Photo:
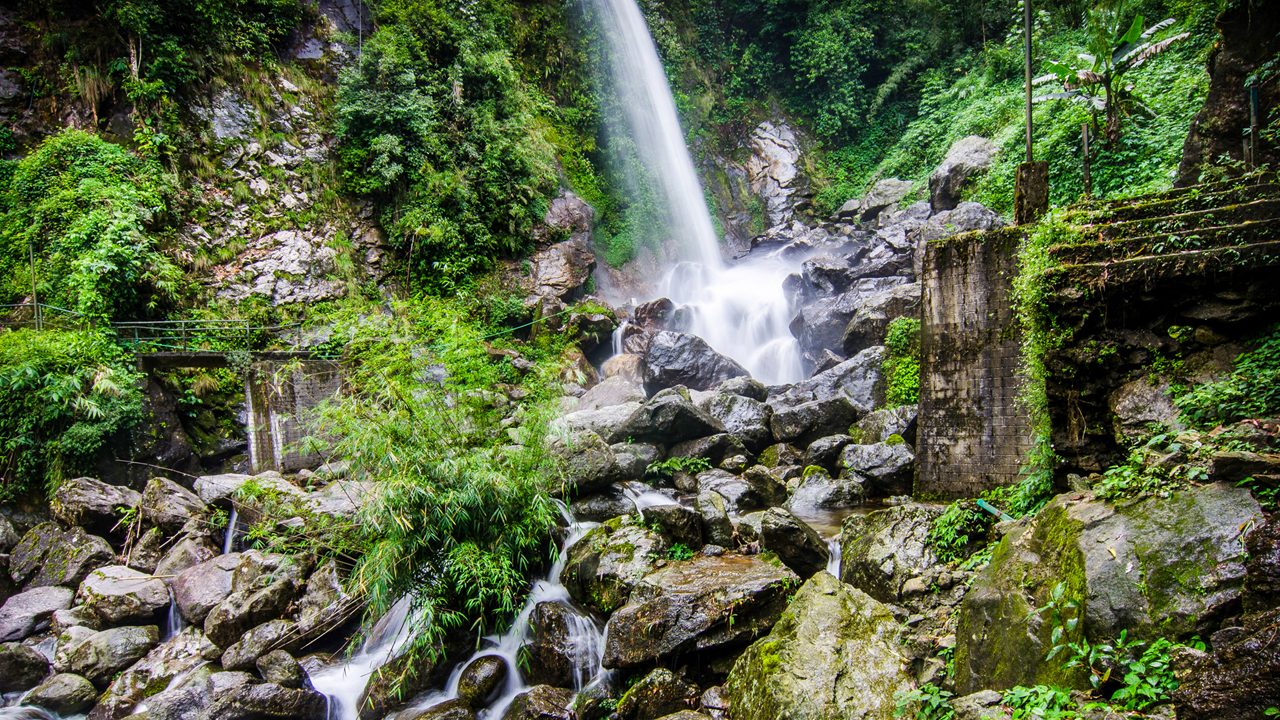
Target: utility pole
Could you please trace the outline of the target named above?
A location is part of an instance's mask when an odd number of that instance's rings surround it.
[[[1017,167],[1014,198],[1015,204],[1015,224],[1022,225],[1034,222],[1048,210],[1048,162],[1034,162],[1033,151],[1032,74],[1033,52],[1033,14],[1031,0],[1022,0],[1024,9],[1024,52],[1026,148],[1025,162]]]

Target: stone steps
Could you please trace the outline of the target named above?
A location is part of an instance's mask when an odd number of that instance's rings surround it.
[[[1182,230],[1075,244],[1054,246],[1049,249],[1050,255],[1064,265],[1116,262],[1137,257],[1151,257],[1193,250],[1246,246],[1280,239],[1280,214],[1273,214],[1267,218],[1222,225],[1189,227]]]
[[[1113,205],[1083,205],[1066,213],[1064,219],[1074,224],[1084,226],[1110,224],[1130,221],[1153,220],[1200,211],[1217,209],[1244,204],[1259,200],[1280,198],[1280,185],[1268,182],[1242,186],[1195,186],[1162,194],[1118,201]]]
[[[1082,287],[1105,287],[1112,289],[1137,282],[1148,287],[1174,280],[1195,276],[1219,274],[1225,276],[1243,270],[1256,270],[1269,267],[1280,267],[1280,238],[1243,245],[1185,250],[1167,253],[1131,256],[1121,259],[1059,265],[1044,276],[1060,300],[1069,302],[1080,294]]]
[[[1086,236],[1095,236],[1099,240],[1114,240],[1179,232],[1188,230],[1228,226],[1246,222],[1280,217],[1280,197],[1267,197],[1232,205],[1195,210],[1167,216],[1084,225],[1081,229]]]

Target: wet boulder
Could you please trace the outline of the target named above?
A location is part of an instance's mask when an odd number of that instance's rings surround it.
[[[886,408],[874,411],[861,418],[855,427],[861,443],[875,443],[889,441],[895,434],[909,444],[915,442],[918,411],[918,405],[904,405],[893,408]]]
[[[144,530],[129,550],[128,554],[124,559],[124,564],[132,569],[149,574],[156,574],[156,570],[165,555],[169,539],[163,531],[155,526]]]
[[[7,553],[20,541],[20,537],[7,517],[0,516],[0,553]]]
[[[772,441],[772,434],[769,423],[772,412],[768,405],[758,399],[741,394],[726,392],[723,387],[702,406],[710,416],[723,425],[726,431],[739,438],[750,450],[757,451]]]
[[[702,533],[706,542],[723,547],[732,547],[734,530],[728,511],[728,504],[724,497],[713,490],[699,490],[696,500],[696,507],[701,517],[702,523]]]
[[[829,553],[826,542],[808,525],[781,507],[773,507],[765,511],[762,517],[760,535],[763,548],[770,550],[789,568],[803,579],[822,571],[828,563]]]
[[[79,526],[97,534],[106,535],[118,532],[123,535],[125,517],[129,513],[136,511],[143,497],[136,491],[126,487],[112,485],[90,477],[79,477],[63,481],[54,492],[50,502],[50,509],[56,518],[69,526]]]
[[[656,394],[642,405],[610,432],[606,439],[612,442],[621,442],[629,439],[634,442],[648,442],[668,446],[684,441],[725,432],[723,425],[693,404],[686,388],[671,388]]]
[[[217,650],[196,627],[187,627],[149,651],[144,657],[117,675],[97,702],[93,720],[117,720],[131,714],[144,699],[167,687],[178,677],[187,675],[203,664],[218,657]]]
[[[1172,696],[1179,720],[1220,720],[1224,718],[1264,718],[1268,709],[1280,702],[1280,638],[1276,631],[1280,624],[1280,608],[1244,617],[1240,625],[1214,633],[1212,652],[1184,650],[1174,658],[1174,668],[1179,684]]]
[[[145,623],[154,622],[160,610],[170,604],[169,590],[164,581],[121,565],[100,568],[90,572],[81,584],[77,593],[77,599],[96,620],[100,626],[110,626],[131,623]]]
[[[672,543],[679,543],[691,548],[701,547],[703,539],[701,515],[694,509],[678,504],[652,506],[644,510],[644,521]]]
[[[867,479],[868,491],[884,496],[909,494],[915,474],[915,454],[905,442],[894,443],[850,444],[841,450],[840,468]]]
[[[76,593],[68,588],[53,586],[42,586],[9,597],[0,608],[0,642],[21,640],[48,627],[55,612],[69,608]]]
[[[505,661],[496,655],[486,655],[471,661],[463,670],[458,682],[458,699],[468,707],[475,709],[483,707],[494,699],[501,690],[506,679],[509,669]]]
[[[308,676],[296,659],[286,651],[281,649],[275,649],[258,658],[255,664],[260,676],[267,682],[291,689],[312,689]]]
[[[530,259],[533,293],[537,295],[552,297],[565,300],[572,300],[579,296],[595,265],[595,258],[586,239],[580,237],[553,244],[535,253]]]
[[[714,466],[720,466],[726,459],[736,456],[749,456],[753,455],[738,436],[726,432],[686,441],[673,445],[668,452],[670,457],[704,458]]]
[[[287,607],[296,599],[305,568],[300,567],[297,558],[255,551],[243,552],[232,576],[231,593],[208,613],[203,623],[206,636],[219,647],[227,648],[248,630],[272,619],[279,618]]]
[[[622,486],[615,484],[600,491],[574,501],[570,506],[570,510],[574,518],[581,521],[602,522],[634,512],[636,507],[633,502],[623,491]]]
[[[560,687],[574,687],[590,678],[575,677],[575,662],[586,649],[575,646],[577,638],[583,636],[582,629],[594,621],[565,603],[548,601],[536,605],[530,617],[531,633],[530,642],[525,648],[527,662],[526,681],[532,684],[545,684]]]
[[[203,535],[187,535],[178,540],[161,558],[156,565],[153,574],[162,577],[174,577],[189,568],[216,557],[219,553],[207,536]]]
[[[295,630],[295,638],[290,647],[297,647],[327,634],[347,618],[353,607],[354,599],[345,589],[335,561],[329,559],[308,577],[302,597],[298,603],[297,622]]]
[[[578,400],[576,411],[593,411],[624,404],[644,401],[647,395],[640,383],[632,381],[620,374],[606,378],[586,391]]]
[[[555,438],[549,445],[550,452],[559,459],[566,481],[578,492],[586,492],[604,487],[621,479],[623,474],[616,456],[609,445],[594,432],[584,431],[567,438]]]
[[[159,641],[159,630],[155,625],[147,626],[132,626],[113,628],[89,634],[59,650],[61,671],[82,675],[98,687],[105,687],[115,674],[127,668],[145,656]]]
[[[965,232],[996,229],[1004,226],[1004,222],[996,212],[976,202],[962,202],[953,209],[939,213],[931,217],[914,232],[915,241],[921,245]]]
[[[922,575],[938,562],[928,541],[929,532],[935,519],[942,514],[942,507],[914,504],[907,504],[875,511],[866,515],[853,515],[844,521],[841,536],[841,579],[881,602],[895,603],[900,601],[904,585],[911,579]]]
[[[910,690],[914,684],[899,642],[900,628],[889,609],[855,588],[848,587],[826,573],[818,573],[803,585],[769,634],[753,643],[736,661],[724,688],[736,720],[772,720],[783,717],[795,720],[835,720],[839,718],[860,718],[888,720],[894,716],[896,692]]]
[[[786,405],[774,405],[770,421],[770,428],[774,439],[779,442],[795,442],[806,443],[815,439],[845,431],[859,416],[858,408],[844,396],[831,396],[826,398]]]
[[[793,513],[810,514],[816,511],[853,507],[863,503],[867,492],[866,479],[854,473],[844,473],[834,477],[824,470],[815,466],[811,466],[805,470],[799,483],[786,504]]]
[[[169,532],[174,532],[180,529],[190,520],[201,517],[208,511],[205,503],[193,492],[170,480],[160,477],[152,477],[143,492],[141,509],[144,520]]]
[[[0,693],[7,693],[19,690],[26,690],[40,683],[49,670],[49,661],[39,652],[33,648],[17,642],[7,642],[0,645]]]
[[[759,556],[726,554],[718,556],[699,555],[686,562],[672,563],[645,576],[635,587],[627,604],[615,612],[609,620],[604,652],[604,666],[614,668],[635,667],[690,652],[722,651],[742,643],[771,626],[785,607],[787,595],[797,581],[797,576],[788,569],[767,562]]]
[[[883,342],[888,325],[894,318],[918,315],[921,299],[921,284],[914,282],[905,282],[868,295],[864,297],[844,328],[839,347],[849,357],[870,347],[879,345]]]
[[[815,466],[823,468],[829,471],[836,469],[840,454],[844,447],[855,441],[851,436],[844,434],[836,434],[817,439],[808,445],[804,455],[804,462],[806,466]]]
[[[957,140],[948,150],[942,162],[931,174],[929,180],[930,205],[933,212],[938,213],[953,209],[959,204],[962,191],[970,179],[986,171],[990,166],[999,148],[994,142],[980,136],[970,135]]]
[[[33,527],[12,550],[9,559],[9,573],[14,582],[29,588],[52,585],[76,586],[94,568],[109,564],[114,556],[111,546],[103,538],[89,534],[79,527],[65,528],[48,521]]]
[[[233,575],[241,560],[241,553],[228,553],[203,562],[180,573],[172,582],[172,589],[181,615],[186,622],[198,624],[202,624],[212,609],[226,599],[231,592]]]
[[[22,697],[22,704],[37,706],[62,716],[68,716],[82,713],[93,707],[98,697],[98,692],[91,682],[82,676],[71,673],[59,673],[51,676]]]
[[[536,685],[515,697],[502,716],[502,720],[574,720],[575,714],[571,709],[574,693],[570,690],[544,685]]]
[[[633,517],[629,516],[607,522],[591,530],[568,550],[568,560],[562,575],[563,583],[573,599],[582,606],[606,614],[625,604],[635,583],[651,570],[657,560],[665,555],[668,545],[666,539],[631,521]]]
[[[809,402],[840,397],[845,398],[854,408],[859,418],[884,402],[884,382],[881,370],[885,356],[885,350],[881,345],[867,349],[829,369],[821,372],[802,382],[771,389],[768,402],[776,414],[780,408]],[[826,434],[835,434],[847,430],[847,426]]]
[[[477,716],[473,709],[460,699],[456,699],[439,703],[420,711],[408,710],[406,714],[396,716],[408,720],[475,720]]]
[[[684,710],[696,705],[699,695],[697,687],[691,684],[678,674],[666,668],[656,668],[641,678],[625,692],[618,702],[617,713],[620,720],[645,720],[662,717]]]
[[[863,197],[849,200],[836,212],[836,218],[870,222],[886,210],[896,206],[909,194],[914,186],[913,182],[890,178],[884,178],[875,182]]]
[[[699,494],[711,492],[722,498],[729,513],[734,514],[764,507],[768,504],[765,497],[761,495],[753,485],[743,477],[718,469],[712,469],[698,474],[696,479]]]
[[[222,720],[323,720],[327,714],[328,701],[325,696],[311,689],[299,688],[288,688],[272,683],[240,685],[212,697],[212,701],[205,713],[207,717]]]
[[[1239,529],[1261,521],[1261,509],[1247,490],[1220,483],[1177,492],[1166,498],[1150,497],[1123,505],[1105,503],[1084,492],[1058,495],[1032,520],[1013,527],[998,544],[989,565],[975,579],[960,608],[955,656],[957,692],[971,692],[982,687],[1001,689],[1018,684],[1071,683],[1059,663],[1042,661],[1049,648],[1050,624],[1035,614],[1058,584],[1063,584],[1066,598],[1079,604],[1084,620],[1067,640],[1076,641],[1081,633],[1095,641],[1114,638],[1124,629],[1130,638],[1206,636],[1241,603],[1245,574],[1245,546]]]
[[[221,655],[221,665],[226,670],[250,670],[261,657],[276,649],[284,646],[294,639],[297,624],[293,620],[277,619],[266,622],[247,631],[232,643]]]
[[[1280,606],[1280,515],[1273,514],[1249,532],[1246,538],[1246,550],[1248,558],[1244,605],[1245,611],[1254,612]]]
[[[747,371],[739,364],[712,349],[704,340],[694,335],[664,330],[654,333],[650,339],[645,356],[645,389],[650,393],[677,386],[684,386],[693,390],[710,390],[729,378],[748,375]]]

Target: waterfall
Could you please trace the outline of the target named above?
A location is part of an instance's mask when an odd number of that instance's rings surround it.
[[[360,649],[345,662],[322,669],[312,674],[311,681],[316,690],[325,695],[329,701],[328,720],[359,720],[358,704],[373,673],[387,662],[395,658],[411,638],[409,617],[412,603],[409,595],[399,599],[383,617],[374,625]]]
[[[838,579],[841,577],[841,567],[842,554],[841,535],[838,533],[827,541],[827,545],[829,553],[829,560],[826,569],[827,572]]]
[[[612,77],[636,150],[660,189],[660,198],[666,202],[676,262],[659,287],[653,288],[690,310],[691,323],[687,330],[707,341],[717,351],[735,360],[759,380],[771,384],[802,380],[804,370],[798,343],[788,329],[793,313],[783,290],[783,280],[796,269],[796,263],[777,255],[753,258],[727,266],[722,262],[718,239],[680,124],[667,78],[642,13],[634,0],[592,0],[602,23]]]
[[[223,549],[223,554],[229,554],[232,550],[237,530],[238,520],[238,514],[236,509],[233,505],[230,512],[224,536]]]
[[[176,601],[176,598],[171,585],[167,587],[170,597],[170,603],[167,616],[167,622],[163,639],[166,640],[170,639],[177,635],[185,626]]]
[[[514,699],[529,688],[519,668],[518,657],[521,648],[530,641],[532,631],[530,620],[537,606],[547,601],[568,606],[569,643],[572,648],[574,689],[579,691],[608,681],[608,672],[602,666],[604,639],[602,630],[593,618],[573,607],[567,590],[561,582],[561,575],[568,561],[568,549],[599,523],[577,521],[561,502],[560,511],[568,525],[560,551],[546,578],[535,582],[525,604],[507,632],[500,636],[485,638],[488,644],[466,660],[456,665],[443,691],[431,694],[414,703],[401,717],[414,717],[427,708],[456,698],[462,671],[475,660],[489,656],[501,658],[507,666],[506,680],[496,699],[478,715],[483,720],[499,719]]]
[[[665,73],[645,20],[634,0],[592,0],[603,25],[604,35],[609,46],[608,59],[614,86],[618,92],[628,128],[642,161],[650,171],[666,205],[677,257],[700,264],[703,268],[719,268],[721,263],[718,239],[681,127]]]

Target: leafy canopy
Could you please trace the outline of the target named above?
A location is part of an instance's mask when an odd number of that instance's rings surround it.
[[[11,300],[29,295],[32,275],[28,261],[29,245],[36,254],[36,281],[40,301],[72,310],[92,319],[107,320],[144,315],[177,294],[181,272],[159,249],[156,233],[167,217],[172,190],[158,165],[89,133],[70,128],[44,141],[36,150],[19,162],[0,205],[0,276],[3,280],[3,294]]]

